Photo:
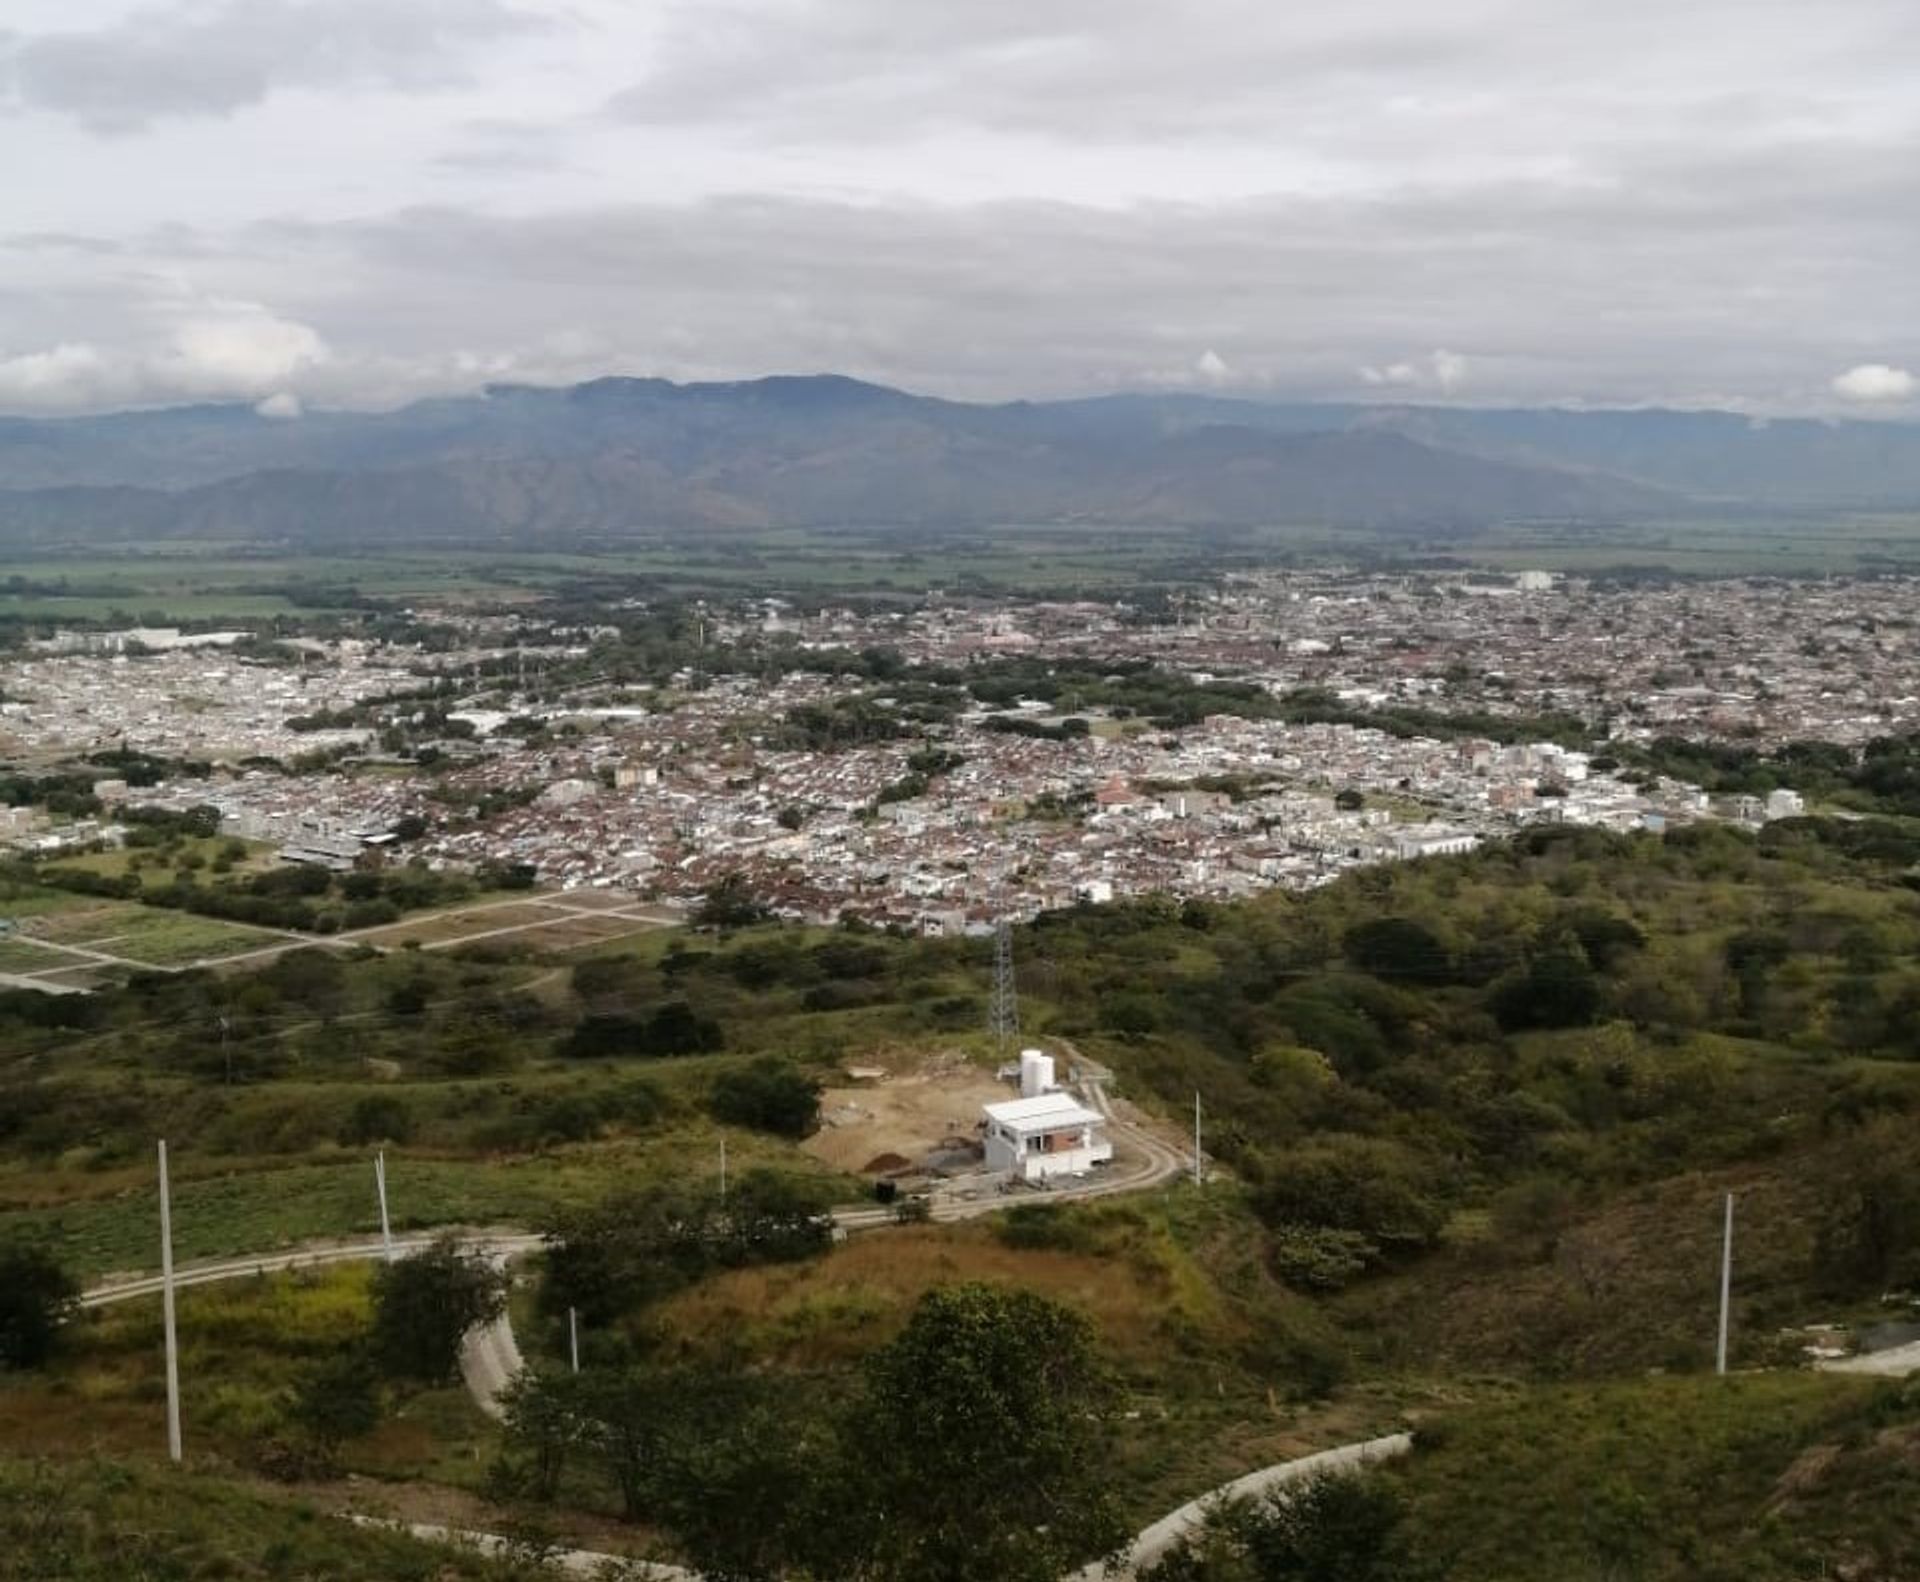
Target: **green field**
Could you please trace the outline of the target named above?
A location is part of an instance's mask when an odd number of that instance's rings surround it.
[[[559,1207],[590,1204],[620,1186],[713,1174],[719,1134],[698,1122],[690,1128],[642,1139],[565,1148],[509,1159],[439,1159],[393,1153],[387,1163],[390,1215],[396,1232],[446,1225],[537,1225]],[[328,1163],[197,1157],[176,1147],[172,1162],[175,1255],[183,1261],[289,1248],[314,1240],[377,1237],[380,1225],[370,1149],[349,1154],[335,1148]],[[114,1195],[76,1199],[54,1207],[0,1210],[0,1242],[21,1238],[54,1244],[71,1267],[87,1277],[151,1270],[157,1263],[157,1192],[149,1170],[114,1171],[111,1181],[124,1184]],[[823,1168],[766,1138],[729,1133],[730,1166],[739,1171],[764,1163],[789,1172],[825,1176]],[[33,1194],[32,1180],[0,1176],[0,1202]]]
[[[1629,524],[1512,524],[1491,528],[1462,541],[1438,540],[1424,547],[1475,565],[1508,570],[1533,568],[1589,574],[1626,567],[1653,568],[1700,577],[1838,575],[1885,570],[1920,571],[1920,517],[1801,518],[1787,517],[1777,520],[1699,520]]]
[[[149,966],[171,967],[217,959],[287,942],[285,935],[237,923],[130,903],[88,901],[85,905],[38,923],[36,933],[46,941],[69,945]],[[58,958],[43,964],[50,966],[83,966],[82,959],[66,952],[48,952]]]
[[[356,597],[398,607],[425,602],[521,604],[558,595],[617,596],[638,587],[692,594],[843,591],[917,598],[932,590],[1103,596],[1155,583],[1198,584],[1227,571],[1290,563],[1389,562],[1436,558],[1496,569],[1540,568],[1584,573],[1632,566],[1708,576],[1833,574],[1920,566],[1920,519],[1905,516],[1783,517],[1630,523],[1506,523],[1468,534],[1442,535],[1296,524],[1234,530],[1172,527],[1008,526],[984,530],[799,529],[642,536],[619,543],[550,550],[447,549],[330,556],[290,555],[223,544],[184,543],[117,549],[101,556],[47,557],[10,564],[0,587],[0,617],[99,623],[261,622],[340,613]]]
[[[15,936],[0,936],[0,973],[27,974],[63,968],[75,964],[75,958]]]

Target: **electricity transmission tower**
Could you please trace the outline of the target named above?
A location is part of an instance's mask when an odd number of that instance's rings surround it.
[[[995,1040],[997,1054],[1004,1061],[1019,1036],[1019,1013],[1010,922],[1003,918],[996,924],[993,990],[989,1013],[989,1026]]]

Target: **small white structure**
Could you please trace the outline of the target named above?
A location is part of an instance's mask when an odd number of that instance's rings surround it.
[[[1039,1049],[1029,1048],[1021,1051],[1019,1073],[1022,1098],[1032,1098],[1051,1092],[1055,1086],[1055,1070],[1053,1058]]]
[[[1805,810],[1804,798],[1799,792],[1785,788],[1779,788],[1769,793],[1765,799],[1764,816],[1769,821],[1803,816]]]
[[[1076,1175],[1112,1158],[1112,1143],[1100,1133],[1104,1118],[1063,1091],[983,1106],[987,1129],[984,1157],[988,1168],[1030,1183],[1061,1175]]]

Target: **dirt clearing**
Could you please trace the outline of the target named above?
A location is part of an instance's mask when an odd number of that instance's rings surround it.
[[[821,1101],[822,1127],[804,1145],[806,1151],[838,1170],[849,1173],[887,1174],[917,1169],[949,1139],[977,1140],[982,1105],[1017,1096],[1016,1091],[961,1055],[950,1053],[931,1057],[917,1067],[877,1081],[825,1089]]]

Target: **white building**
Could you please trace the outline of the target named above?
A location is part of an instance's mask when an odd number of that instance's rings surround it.
[[[987,1129],[985,1151],[986,1166],[1032,1184],[1059,1175],[1077,1175],[1112,1158],[1112,1143],[1102,1135],[1103,1117],[1063,1091],[983,1106]]]
[[[1764,815],[1768,821],[1779,819],[1801,817],[1805,812],[1805,802],[1801,794],[1791,789],[1778,788],[1768,794],[1765,800]]]
[[[1425,857],[1467,854],[1480,844],[1478,835],[1436,824],[1428,824],[1393,833],[1391,849],[1394,856],[1403,861]]]

